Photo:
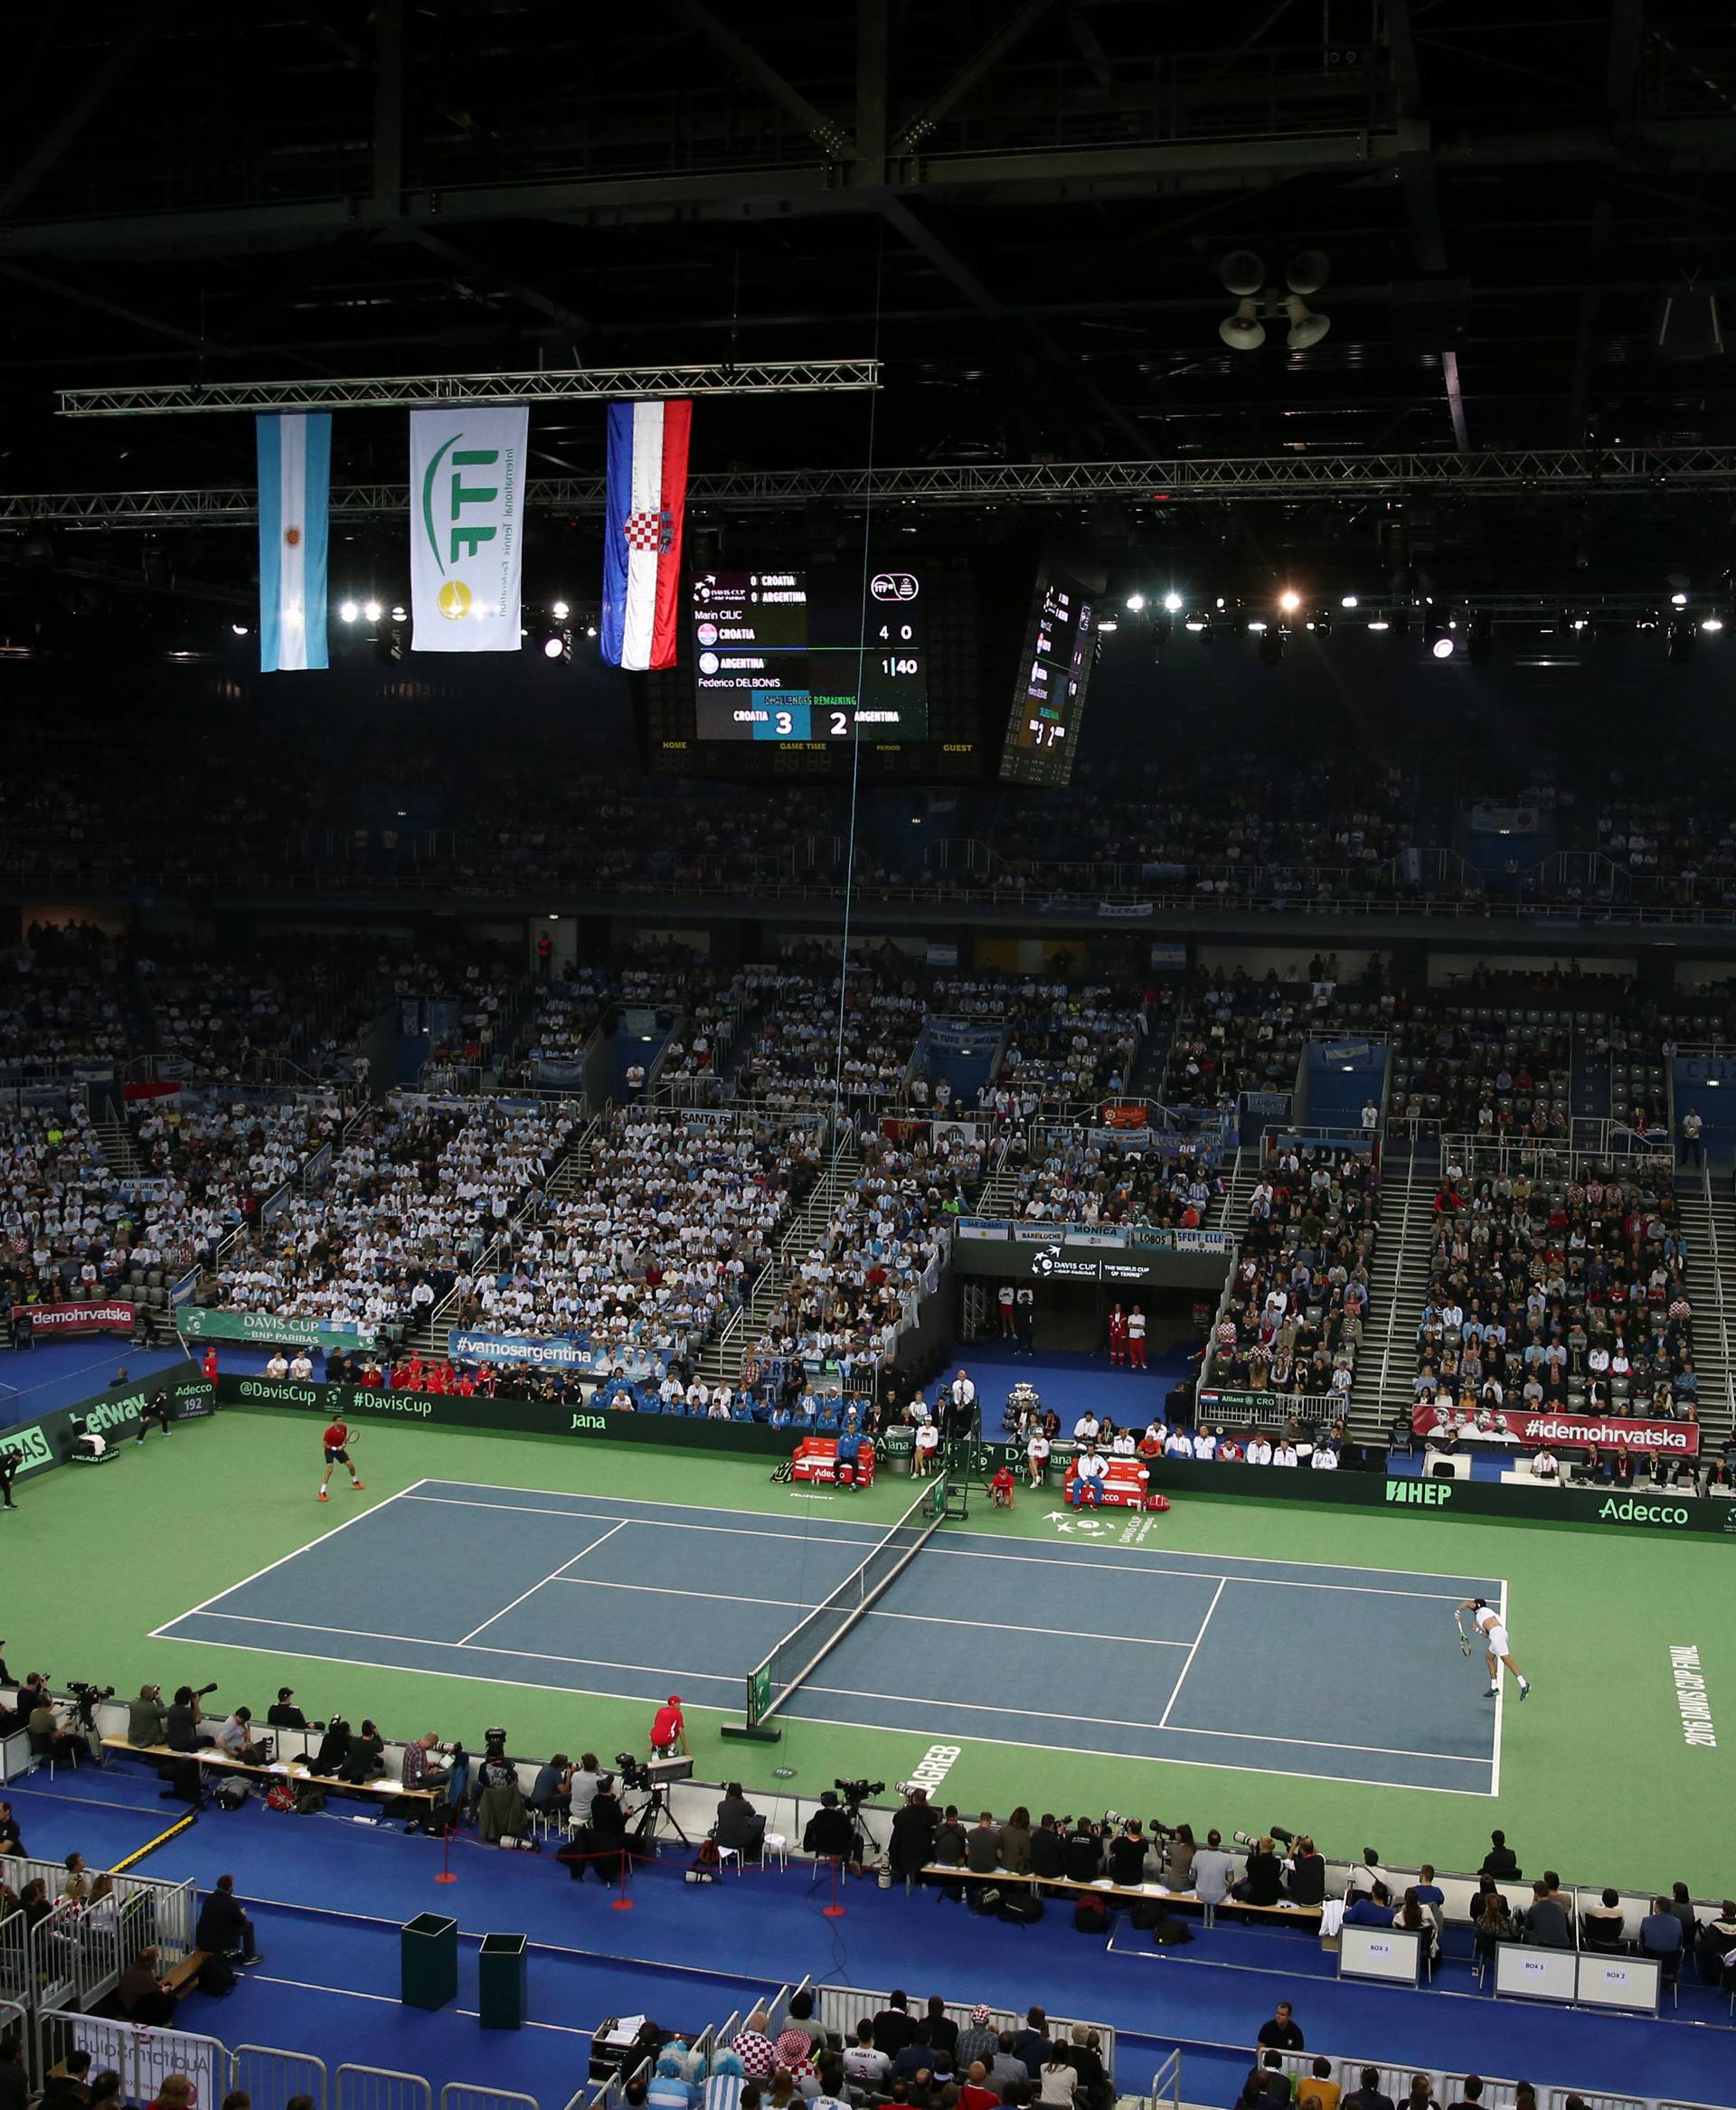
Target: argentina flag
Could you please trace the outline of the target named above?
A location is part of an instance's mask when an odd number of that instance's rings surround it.
[[[676,657],[677,609],[692,407],[687,399],[661,401],[618,402],[609,405],[604,581],[600,645],[605,662],[639,672],[673,666]]]
[[[265,672],[327,668],[327,572],[331,416],[326,413],[261,415],[256,419],[259,473],[260,665]]]

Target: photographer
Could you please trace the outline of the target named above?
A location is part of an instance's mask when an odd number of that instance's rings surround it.
[[[438,1739],[434,1732],[429,1732],[404,1747],[401,1783],[406,1789],[438,1792],[447,1789],[451,1773],[437,1764],[432,1756],[437,1750]]]
[[[926,1790],[915,1786],[909,1791],[904,1805],[895,1813],[892,1822],[889,1862],[892,1874],[903,1877],[908,1887],[915,1882],[932,1857],[933,1839],[940,1821],[939,1813],[929,1802]]]
[[[165,1722],[165,1740],[173,1751],[188,1752],[211,1746],[214,1739],[200,1732],[200,1700],[217,1690],[215,1683],[197,1691],[184,1685],[176,1689],[173,1703],[167,1710]]]
[[[251,1710],[241,1705],[227,1718],[218,1731],[216,1743],[226,1756],[250,1766],[260,1766],[271,1756],[269,1745],[253,1735]]]
[[[287,1686],[278,1690],[276,1701],[268,1711],[268,1726],[278,1729],[305,1731],[308,1726],[305,1712],[293,1704],[294,1690]]]
[[[604,1774],[592,1800],[590,1823],[576,1842],[582,1847],[587,1859],[580,1862],[577,1873],[581,1875],[586,1865],[593,1867],[600,1880],[607,1884],[618,1880],[624,1871],[627,1855],[627,1827],[630,1812],[616,1794],[614,1776]]]
[[[135,1746],[152,1747],[166,1741],[166,1711],[163,1704],[161,1686],[155,1684],[141,1685],[137,1700],[128,1702],[127,1741]]]
[[[536,1773],[528,1800],[528,1807],[535,1814],[552,1819],[567,1802],[572,1769],[569,1755],[557,1751]]]
[[[731,1783],[718,1805],[712,1836],[720,1848],[733,1848],[744,1860],[759,1859],[767,1819],[748,1802],[740,1783]]]
[[[1064,1874],[1070,1881],[1088,1883],[1096,1881],[1103,1874],[1103,1855],[1099,1826],[1082,1815],[1064,1842]]]
[[[27,1719],[26,1728],[33,1754],[39,1757],[47,1757],[57,1762],[75,1760],[84,1740],[69,1729],[49,1703],[46,1693],[42,1693]]]
[[[833,1859],[848,1862],[858,1860],[856,1832],[852,1819],[841,1805],[839,1794],[829,1788],[821,1794],[820,1804],[806,1826],[802,1840],[802,1851],[817,1860]]]
[[[519,1837],[528,1831],[528,1822],[515,1766],[504,1755],[505,1730],[492,1729],[486,1732],[486,1753],[477,1772],[476,1811],[479,1835],[485,1842],[494,1842],[505,1836]]]
[[[316,1776],[326,1779],[339,1777],[347,1756],[351,1738],[350,1726],[342,1717],[334,1715],[327,1725],[309,1770]]]
[[[1295,1841],[1291,1858],[1286,1865],[1286,1893],[1293,1904],[1307,1907],[1318,1907],[1324,1903],[1326,1894],[1326,1865],[1310,1836],[1301,1835]]]
[[[384,1775],[384,1741],[374,1722],[364,1718],[359,1733],[352,1737],[343,1765],[341,1776],[351,1785],[363,1785],[379,1779]]]
[[[1243,1878],[1232,1886],[1231,1895],[1243,1903],[1266,1907],[1277,1906],[1283,1892],[1283,1870],[1270,1837],[1262,1835],[1249,1848]]]
[[[1108,1860],[1109,1873],[1115,1885],[1125,1888],[1137,1888],[1144,1883],[1146,1846],[1140,1821],[1135,1817],[1125,1821],[1122,1832],[1109,1843]]]
[[[1030,1841],[1030,1870],[1033,1876],[1046,1881],[1058,1880],[1065,1875],[1065,1843],[1053,1813],[1044,1813]]]

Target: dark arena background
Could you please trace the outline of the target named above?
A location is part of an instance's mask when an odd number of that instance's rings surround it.
[[[1736,2103],[1736,405],[1727,348],[1736,98],[1729,21],[1673,0],[1513,8],[1367,0],[731,7],[97,5],[20,17],[6,42],[0,219],[0,2103],[188,2110],[1706,2110]]]

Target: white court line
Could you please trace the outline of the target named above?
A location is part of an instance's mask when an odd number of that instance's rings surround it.
[[[801,1549],[803,1540],[798,1533],[760,1531],[748,1526],[703,1524],[672,1519],[630,1517],[618,1519],[618,1527],[632,1525],[658,1531],[680,1531],[771,1539]],[[405,1499],[447,1506],[464,1506],[498,1513],[539,1513],[578,1521],[610,1522],[609,1515],[578,1511],[550,1509],[540,1505],[481,1502],[449,1497],[408,1494]],[[872,1549],[885,1534],[882,1531],[859,1540],[845,1540],[839,1536],[842,1546]]]
[[[1157,1726],[1160,1730],[1167,1728],[1169,1715],[1187,1675],[1192,1669],[1197,1650],[1227,1585],[1227,1578],[1220,1580],[1204,1616],[1189,1649],[1185,1662],[1172,1691]]]
[[[1450,1592],[1391,1590],[1363,1584],[1299,1581],[1286,1578],[1233,1575],[1222,1571],[1165,1568],[1148,1565],[1138,1568],[1119,1568],[1112,1571],[1137,1576],[1162,1576],[1172,1579],[1209,1580],[1231,1581],[1263,1587],[1289,1587],[1354,1594],[1386,1595],[1422,1602],[1434,1601],[1457,1602]],[[1005,1560],[1041,1565],[1053,1565],[1040,1555],[980,1552],[950,1545],[941,1537],[922,1547],[922,1558],[933,1554],[953,1559]]]
[[[395,2006],[401,2004],[398,1997],[375,1994],[352,1988],[295,1980],[257,1972],[249,1972],[247,1983],[268,1983],[337,1997],[352,1998]],[[587,2038],[592,2032],[566,2025],[527,2021],[521,2026]],[[479,2019],[479,2011],[458,2009],[451,2012],[471,2019]]]
[[[1106,1571],[1138,1578],[1148,1577],[1203,1581],[1218,1579],[1243,1582],[1258,1587],[1292,1587],[1354,1594],[1381,1594],[1424,1601],[1458,1602],[1451,1592],[1391,1590],[1363,1584],[1300,1581],[1287,1578],[1223,1574],[1222,1570],[1156,1567],[1146,1556],[1135,1556],[1138,1565],[1115,1563]],[[952,1545],[943,1535],[922,1548],[923,1558],[931,1554],[963,1559],[987,1559],[1078,1568],[1090,1575],[1092,1571],[1083,1559],[1088,1550],[1080,1546],[1070,1557],[1055,1552],[1045,1554],[979,1551]],[[779,1539],[795,1545],[800,1541],[788,1533],[760,1531],[750,1527],[699,1524],[667,1519],[628,1518],[620,1521],[656,1531],[676,1530]],[[490,1510],[548,1514],[579,1521],[605,1521],[602,1516],[574,1511],[545,1509],[542,1506],[476,1502],[452,1498],[415,1494],[406,1499]],[[1131,1550],[1105,1547],[1090,1549],[1093,1554]],[[852,1541],[856,1544],[877,1545],[881,1533],[873,1540]],[[1404,1572],[1366,1569],[1361,1572]],[[962,1535],[992,1537],[986,1533]]]
[[[1107,1634],[1096,1630],[1056,1629],[1021,1622],[1005,1623],[927,1614],[890,1612],[871,1608],[863,1616],[869,1618],[887,1618],[919,1624],[942,1624],[969,1627],[981,1632],[999,1631],[1061,1638],[1077,1638],[1104,1642],[1126,1642],[1137,1645],[1189,1648],[1187,1642]],[[714,1592],[682,1589],[629,1582],[606,1581],[580,1577],[561,1576],[552,1579],[576,1587],[596,1587],[696,1599],[713,1604],[752,1605],[811,1612],[815,1607],[800,1600],[781,1600],[732,1595],[723,1600]]]
[[[563,1578],[566,1569],[595,1550],[627,1525],[627,1520],[622,1519],[589,1545],[562,1562],[556,1569],[526,1590],[461,1638],[458,1646],[467,1645],[489,1625],[496,1623],[549,1583]]]
[[[317,1546],[323,1546],[344,1531],[382,1512],[392,1503],[408,1498],[409,1490],[402,1490],[357,1512],[332,1530],[305,1542],[287,1554],[232,1583],[175,1617],[182,1618],[204,1610],[225,1597],[285,1565]],[[152,1632],[146,1638],[165,1638],[167,1627],[176,1623],[173,1619]]]
[[[1505,1680],[1505,1667],[1497,1662],[1496,1669],[1497,1687],[1494,1708],[1494,1744],[1492,1762],[1492,1794],[1498,1794]],[[1506,1632],[1507,1578],[1502,1578],[1500,1597],[1500,1616],[1503,1629]]]
[[[374,1630],[358,1630],[316,1623],[271,1619],[256,1615],[204,1610],[198,1616],[302,1634],[334,1634],[357,1638],[378,1639],[410,1647],[451,1650],[464,1649],[523,1660],[570,1664],[575,1666],[637,1671],[642,1665],[612,1659],[577,1658],[546,1652],[403,1635]],[[656,1671],[657,1678],[678,1677],[692,1682],[719,1682],[733,1687],[741,1684],[745,1673],[704,1672],[694,1670]],[[201,1637],[170,1634],[168,1638],[184,1642]],[[243,1644],[209,1643],[219,1646],[247,1645]],[[412,1665],[373,1666],[410,1669]],[[344,1662],[353,1659],[339,1657],[323,1660]],[[565,1687],[548,1687],[543,1690],[566,1691]]]
[[[646,1696],[642,1692],[621,1692],[599,1688],[540,1684],[522,1679],[486,1677],[473,1672],[450,1672],[297,1649],[297,1660],[328,1663],[341,1667],[367,1668],[417,1676],[443,1677],[459,1675],[470,1681],[517,1690],[542,1691],[571,1698],[576,1692],[586,1697],[643,1702]],[[1487,1798],[1490,1789],[1446,1787],[1428,1784],[1371,1779],[1358,1776],[1241,1765],[1213,1758],[1206,1762],[1215,1770],[1251,1775],[1269,1780],[1277,1776],[1381,1788],[1402,1787],[1407,1791]],[[1144,1755],[1070,1744],[1042,1743],[1022,1738],[1024,1747],[1070,1757],[1099,1757],[1123,1763],[1160,1763]],[[864,1721],[826,1714],[819,1717],[797,1716],[822,1726],[854,1729],[879,1734],[906,1735],[928,1741],[932,1731],[890,1729],[884,1720]],[[184,1645],[212,1646],[281,1658],[281,1652],[244,1643],[219,1643],[191,1635],[173,1636]],[[646,1668],[645,1674],[656,1682],[666,1677],[716,1677],[711,1673],[670,1672]],[[203,1616],[227,1616],[207,1613]],[[724,1708],[709,1711],[728,1712]]]
[[[1224,1729],[1212,1729],[1171,1726],[1162,1729],[1165,1735],[1201,1737],[1235,1741],[1261,1741],[1293,1747],[1314,1747],[1427,1759],[1448,1763],[1487,1766],[1487,1757],[1420,1751],[1408,1747],[1373,1747],[1348,1743],[1339,1738],[1316,1739],[1290,1735],[1278,1736]],[[949,1697],[930,1699],[908,1693],[874,1693],[857,1689],[835,1688],[809,1682],[796,1689],[799,1691],[878,1700],[893,1705],[950,1708],[957,1714],[976,1712],[1034,1719],[1080,1720],[1077,1714],[1024,1707],[1008,1707]],[[1127,1728],[1155,1733],[1154,1724],[1109,1717],[1094,1716],[1088,1719],[1102,1726]]]
[[[1194,1553],[1180,1549],[1172,1550],[1170,1559],[1211,1562],[1226,1559],[1248,1565],[1307,1568],[1319,1566],[1347,1574],[1369,1573],[1423,1579],[1445,1580],[1469,1586],[1474,1593],[1486,1590],[1492,1578],[1437,1574],[1433,1571],[1398,1570],[1368,1565],[1336,1562],[1315,1563],[1280,1560],[1265,1557]],[[426,1485],[496,1487],[500,1492],[560,1495],[562,1491],[524,1487],[506,1484],[451,1482],[425,1477],[411,1484],[406,1494]],[[681,1509],[691,1515],[707,1505],[662,1502],[653,1498],[620,1498],[574,1493],[570,1500],[629,1501],[640,1507]],[[876,1527],[864,1521],[858,1524],[840,1519],[824,1520],[830,1532],[841,1539],[852,1531],[874,1531],[877,1537],[885,1527]],[[1089,1550],[1080,1542],[1050,1545],[1046,1559],[1063,1565]],[[1105,1545],[1089,1549],[1099,1555],[1125,1554],[1134,1564],[1150,1558],[1134,1549]],[[778,1512],[726,1512],[712,1506],[707,1513],[721,1515],[750,1514],[764,1517],[771,1525],[778,1522]],[[1002,1540],[1002,1533],[965,1530],[948,1532],[948,1538],[967,1537]],[[484,1502],[465,1502],[458,1505],[489,1508],[514,1506]],[[1208,1580],[1222,1570],[1209,1567],[1198,1572]],[[457,1497],[421,1496],[420,1500],[460,1502]],[[656,1525],[664,1520],[646,1518],[631,1520]],[[758,1535],[786,1536],[789,1534],[774,1530]],[[562,1515],[577,1512],[549,1511]],[[1238,1577],[1231,1579],[1260,1579]],[[1049,1543],[1036,1540],[1037,1546]]]

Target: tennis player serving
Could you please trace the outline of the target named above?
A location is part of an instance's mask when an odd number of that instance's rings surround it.
[[[347,1425],[339,1418],[327,1427],[324,1433],[325,1471],[318,1491],[318,1500],[328,1501],[327,1489],[335,1466],[342,1464],[349,1473],[352,1488],[363,1492],[363,1484],[356,1475],[348,1447],[354,1439]]]
[[[1510,1653],[1510,1639],[1500,1612],[1481,1597],[1461,1602],[1455,1613],[1455,1622],[1464,1653],[1469,1654],[1471,1642],[1464,1628],[1463,1615],[1469,1610],[1473,1615],[1473,1628],[1484,1640],[1490,1685],[1488,1698],[1497,1697],[1500,1688],[1500,1666],[1505,1665],[1517,1681],[1521,1701],[1529,1694],[1531,1685]]]

